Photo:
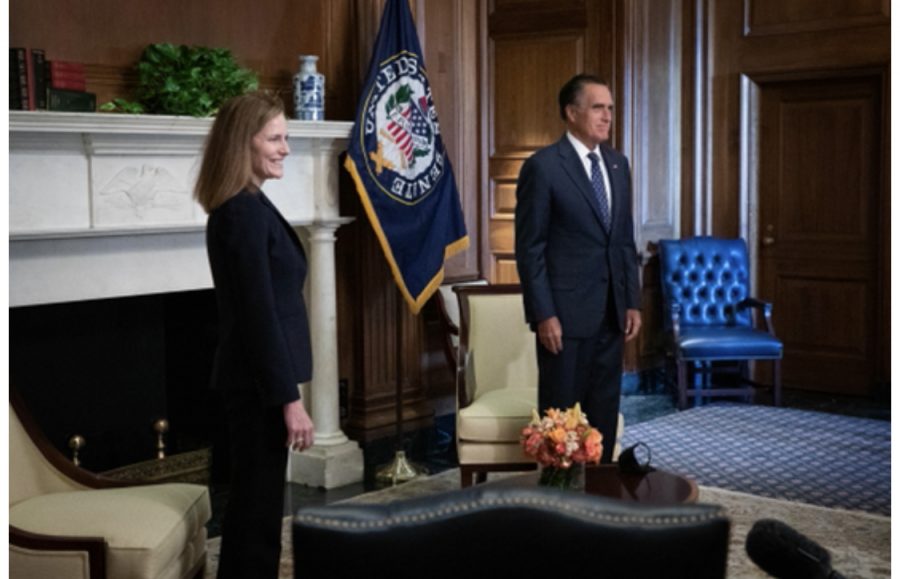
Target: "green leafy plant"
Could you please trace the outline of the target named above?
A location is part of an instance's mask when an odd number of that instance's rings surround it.
[[[100,111],[125,113],[132,114],[139,114],[144,113],[144,107],[139,103],[120,98],[116,98],[100,106]]]
[[[238,66],[229,50],[161,43],[148,45],[137,65],[139,81],[136,93],[137,103],[118,98],[103,105],[100,110],[119,112],[182,115],[201,117],[213,115],[224,101],[232,97],[258,88],[258,80],[253,72]]]

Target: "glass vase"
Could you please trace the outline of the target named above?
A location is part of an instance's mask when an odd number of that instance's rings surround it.
[[[297,119],[319,121],[324,120],[324,109],[325,77],[317,71],[317,65],[318,56],[312,55],[300,55],[300,70],[294,77],[294,93],[295,115]]]
[[[585,481],[585,467],[584,463],[574,463],[568,468],[546,466],[541,468],[538,484],[545,487],[583,492]]]

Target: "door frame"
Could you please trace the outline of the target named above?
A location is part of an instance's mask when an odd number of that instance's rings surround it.
[[[877,78],[881,89],[882,142],[877,207],[878,214],[883,218],[875,220],[876,231],[877,271],[874,301],[876,309],[874,318],[877,322],[875,352],[876,370],[874,374],[876,382],[889,386],[890,334],[889,323],[890,301],[890,221],[889,160],[885,156],[885,149],[889,148],[890,130],[890,79],[888,66],[843,68],[756,74],[752,73],[740,73],[739,132],[738,235],[747,241],[751,275],[751,295],[759,295],[759,228],[760,112],[761,84],[822,79]],[[870,395],[879,394],[872,389]]]

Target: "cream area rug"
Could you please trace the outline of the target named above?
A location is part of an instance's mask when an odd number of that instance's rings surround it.
[[[823,546],[832,554],[832,567],[849,578],[886,578],[891,576],[890,539],[890,518],[858,511],[843,510],[756,496],[744,493],[709,487],[699,486],[699,502],[715,504],[724,507],[732,523],[727,577],[732,578],[764,578],[769,576],[747,558],[744,546],[747,533],[756,521],[763,518],[772,518],[782,521]],[[342,502],[349,503],[382,503],[457,489],[460,483],[459,470],[453,469],[433,476],[412,481],[406,484],[361,495]],[[280,579],[290,579],[293,575],[290,517],[286,517],[283,526],[283,545]],[[213,578],[217,569],[219,538],[210,539],[206,577]]]

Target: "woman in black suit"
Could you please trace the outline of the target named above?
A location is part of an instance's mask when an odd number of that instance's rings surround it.
[[[300,400],[298,384],[311,378],[311,350],[307,314],[302,293],[307,268],[304,251],[294,231],[260,189],[265,180],[283,177],[283,159],[290,153],[283,105],[279,97],[263,92],[253,92],[233,98],[221,107],[208,137],[194,197],[209,214],[206,235],[208,253],[216,294],[219,318],[219,341],[213,369],[212,386],[222,391],[230,435],[231,461],[231,486],[225,516],[218,577],[277,577],[280,558],[284,484],[288,449],[304,450],[313,444],[313,424]]]

